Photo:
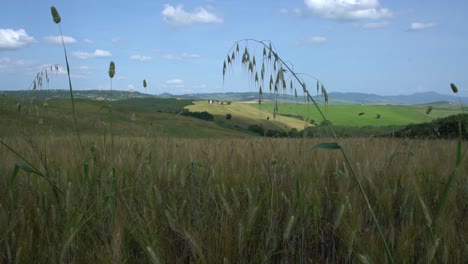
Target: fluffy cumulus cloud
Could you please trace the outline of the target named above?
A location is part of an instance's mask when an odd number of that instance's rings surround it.
[[[438,24],[434,23],[428,23],[414,22],[410,25],[409,29],[412,31],[418,31],[428,29],[436,26]]]
[[[387,18],[392,16],[392,12],[388,9],[380,6],[379,0],[304,0],[304,2],[307,7],[313,14],[323,18],[330,19],[350,21]]]
[[[97,58],[107,58],[112,56],[111,52],[105,50],[97,49],[93,52],[95,53],[81,52],[82,51],[74,52],[73,51],[73,55],[78,58],[80,59]]]
[[[62,37],[60,36],[46,36],[45,38],[44,36],[44,41],[48,43],[55,44],[62,44]],[[63,40],[65,44],[72,44],[78,42],[73,37],[67,36],[63,36]]]
[[[215,14],[210,12],[204,8],[200,7],[196,8],[193,12],[189,12],[185,11],[183,5],[171,6],[173,5],[166,4],[161,14],[165,22],[173,26],[188,26],[197,23],[222,23],[223,19]]]
[[[143,61],[148,61],[152,60],[152,57],[148,56],[137,55],[134,55],[130,56],[131,61],[132,60]]]
[[[326,42],[328,40],[324,37],[320,36],[314,36],[312,37],[304,38],[300,40],[300,43],[303,44],[321,44]]]
[[[0,50],[5,49],[3,50],[12,49],[17,49],[25,47],[32,43],[36,42],[36,41],[33,36],[29,36],[27,32],[23,29],[16,30],[12,29],[0,29]]]

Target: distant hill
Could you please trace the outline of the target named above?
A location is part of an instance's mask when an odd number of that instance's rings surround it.
[[[425,104],[433,102],[441,102],[458,104],[459,100],[456,96],[440,94],[434,92],[418,93],[410,95],[405,95],[385,96],[373,94],[359,93],[351,92],[347,93],[335,92],[331,92],[329,95],[329,104],[377,104],[408,105]],[[192,94],[176,95],[180,98],[189,98],[201,100],[213,100],[236,101],[258,101],[258,93],[254,92],[243,92],[241,93],[210,93]],[[298,97],[288,94],[281,94],[277,97],[280,102],[307,102],[306,98],[302,95],[298,95]],[[263,93],[263,101],[271,101],[275,99],[275,94]],[[323,97],[319,95],[317,96],[313,96],[318,102],[323,103]],[[468,104],[468,97],[461,97],[463,104]],[[164,97],[172,97],[174,96],[166,93]]]
[[[434,102],[442,102],[448,104],[459,104],[457,96],[441,94],[433,92],[417,93],[410,95],[400,95],[384,96],[375,94],[371,94],[351,92],[344,93],[338,92],[331,92],[329,95],[329,104],[364,104],[383,105],[387,104],[394,105],[409,105],[426,104]],[[238,92],[216,93],[200,93],[177,95],[173,95],[168,93],[164,93],[157,96],[138,92],[133,92],[115,90],[112,92],[112,99],[117,100],[133,98],[152,98],[156,97],[169,98],[179,98],[199,100],[211,100],[234,101],[246,102],[251,101],[258,101],[258,93],[254,92]],[[41,98],[69,98],[69,90],[22,90],[20,91],[2,91],[0,94],[13,97],[28,98],[32,97]],[[302,95],[294,96],[290,94],[281,94],[277,96],[271,93],[263,93],[263,101],[272,101],[277,98],[279,102],[290,103],[303,103],[307,102],[306,98]],[[110,99],[111,93],[109,90],[100,91],[96,90],[75,90],[74,93],[75,98],[82,98],[98,100]],[[323,103],[323,97],[320,95],[314,97],[318,102]],[[463,104],[468,104],[468,97],[461,97]]]
[[[5,96],[21,98],[38,98],[43,99],[48,98],[53,99],[68,98],[70,95],[69,90],[19,90],[17,91],[0,91],[0,94],[4,94]],[[102,100],[111,98],[111,90],[74,90],[73,92],[74,98],[81,99],[87,99]],[[137,92],[133,92],[114,90],[112,93],[112,99],[117,100],[133,98],[150,98],[155,96]]]

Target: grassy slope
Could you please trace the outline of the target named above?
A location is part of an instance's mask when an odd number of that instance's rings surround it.
[[[215,123],[173,114],[149,111],[148,107],[143,106],[114,104],[113,109],[113,116],[114,120],[113,131],[115,135],[124,136],[169,136],[195,138],[218,137],[248,137],[248,134],[220,127]],[[73,131],[73,125],[71,115],[71,109],[69,101],[64,99],[55,99],[47,100],[48,105],[44,106],[42,100],[27,100],[19,101],[15,99],[9,99],[0,103],[0,112],[2,116],[0,123],[0,136],[13,135],[26,131],[42,134],[67,134]],[[109,103],[104,102],[81,99],[76,102],[77,117],[81,134],[110,134],[109,111],[105,106]],[[17,110],[16,102],[21,102],[21,111]]]
[[[276,120],[273,117],[272,111],[266,111],[263,107],[259,109],[258,104],[248,103],[238,103],[234,102],[230,105],[213,104],[209,104],[205,101],[198,101],[193,105],[185,107],[191,111],[200,111],[198,112],[206,111],[216,116],[217,121],[226,124],[230,123],[244,128],[251,124],[257,124],[261,123],[266,128],[277,128],[290,130],[291,128],[295,128],[299,130],[302,130],[306,124],[305,122],[294,118],[280,116],[276,116]],[[232,119],[228,121],[224,117],[229,113],[232,115]],[[266,117],[270,117],[268,121]]]
[[[405,125],[411,123],[416,123],[429,122],[436,118],[443,117],[459,113],[459,109],[455,107],[452,108],[447,105],[435,105],[430,115],[425,114],[427,106],[400,106],[378,105],[330,105],[325,108],[322,104],[321,108],[327,117],[334,125],[353,126],[361,127],[362,126],[375,126],[398,125]],[[284,104],[279,106],[279,112],[283,114],[301,115],[311,120],[315,120],[318,124],[322,121],[316,109],[312,105],[296,104]],[[274,104],[270,103],[266,103],[262,107],[270,111],[274,109]],[[366,114],[358,116],[362,112]],[[376,118],[378,114],[382,117]]]

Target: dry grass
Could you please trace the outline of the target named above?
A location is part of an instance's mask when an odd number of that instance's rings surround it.
[[[11,186],[9,182],[17,158],[4,148],[0,148],[1,161],[0,206],[0,262],[136,262],[194,262],[198,263],[241,262],[345,262],[365,261],[378,262],[386,258],[384,248],[357,186],[344,165],[339,152],[318,150],[311,153],[308,149],[319,142],[315,140],[244,139],[240,140],[115,138],[115,151],[111,152],[109,142],[98,136],[83,136],[83,144],[88,147],[84,157],[73,149],[77,140],[67,137],[43,137],[31,139],[32,145],[19,138],[6,138],[6,142],[22,153],[55,182],[65,192],[57,199],[53,194],[50,185],[43,179],[22,171]],[[455,141],[407,141],[388,139],[361,140],[352,139],[343,141],[362,176],[362,182],[371,200],[396,262],[423,262],[430,261],[462,263],[467,257],[468,213],[467,165],[462,165],[459,176],[453,184],[443,211],[434,227],[434,238],[427,233],[427,214],[433,214],[442,190],[442,186],[453,167]]]

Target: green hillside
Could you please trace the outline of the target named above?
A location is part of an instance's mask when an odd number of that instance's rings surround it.
[[[250,134],[221,127],[215,123],[175,114],[174,112],[181,111],[183,106],[192,102],[178,101],[180,105],[174,104],[177,99],[132,99],[127,103],[123,100],[112,104],[113,133],[118,136],[143,136],[162,137],[167,136],[191,138],[222,137],[248,137]],[[66,99],[34,100],[28,99],[4,98],[0,103],[0,136],[8,136],[24,134],[43,135],[68,135],[74,131],[71,110],[70,101]],[[76,104],[76,110],[79,128],[82,134],[101,135],[108,135],[110,131],[110,119],[109,102],[84,99],[77,99]]]
[[[222,124],[222,125],[245,128],[249,125],[256,124],[262,124],[265,128],[289,130],[293,128],[300,130],[305,129],[303,128],[309,124],[296,118],[278,116],[274,117],[272,111],[267,111],[263,108],[263,104],[259,109],[259,104],[249,103],[232,102],[231,104],[224,104],[216,103],[210,104],[206,101],[195,101],[193,105],[186,106],[186,108],[193,112],[201,112],[205,111],[215,115],[215,121]],[[226,120],[226,115],[231,114],[233,118],[230,120]]]
[[[449,116],[460,112],[459,108],[454,107],[450,107],[444,104],[440,105],[436,104],[430,114],[426,114],[427,105],[413,106],[374,105],[329,105],[326,107],[322,105],[320,107],[323,112],[334,125],[343,126],[356,126],[354,127],[371,126],[406,125],[406,124],[415,123],[429,122],[437,118]],[[279,114],[286,115],[295,115],[302,116],[307,119],[316,121],[314,122],[319,124],[322,120],[317,110],[313,105],[295,104],[279,104]],[[266,103],[261,106],[267,111],[273,111],[274,107],[274,103]]]

